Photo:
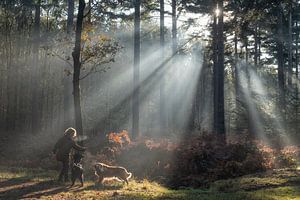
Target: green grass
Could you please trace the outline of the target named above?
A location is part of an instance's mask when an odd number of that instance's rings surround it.
[[[73,188],[69,188],[67,184],[60,184],[53,180],[57,176],[57,172],[51,171],[47,171],[40,169],[30,169],[15,167],[11,168],[0,166],[0,199],[20,199],[24,198],[35,199],[88,199],[137,200],[141,199],[150,200],[161,200],[165,199],[170,200],[218,200],[222,199],[227,200],[273,200],[300,199],[300,177],[299,170],[293,170],[287,169],[252,175],[239,178],[218,181],[212,184],[210,188],[205,190],[199,189],[190,189],[172,190],[162,186],[160,184],[146,180],[139,181],[131,180],[129,186],[117,182],[107,183],[103,186],[96,186],[93,181],[87,181],[83,188],[78,187],[79,184]]]

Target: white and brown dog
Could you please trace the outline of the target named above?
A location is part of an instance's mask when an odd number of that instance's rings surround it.
[[[126,182],[128,186],[128,181],[131,177],[132,175],[132,173],[128,172],[124,167],[116,166],[110,166],[106,164],[102,163],[96,163],[95,166],[95,174],[98,178],[98,182],[101,183],[102,183],[103,179],[112,179],[110,178],[116,179],[123,182]]]

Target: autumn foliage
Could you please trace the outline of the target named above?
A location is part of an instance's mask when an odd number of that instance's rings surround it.
[[[124,130],[119,133],[113,133],[113,132],[108,134],[108,139],[110,143],[110,144],[114,145],[114,144],[118,146],[118,144],[121,148],[124,144],[126,145],[130,144],[131,140],[130,139],[127,131],[125,130]]]
[[[191,135],[183,139],[179,142],[169,139],[140,138],[134,141],[131,141],[127,131],[122,131],[118,133],[111,133],[106,136],[107,141],[106,146],[102,146],[98,154],[98,161],[124,166],[132,171],[136,179],[143,179],[145,178],[163,183],[176,188],[182,186],[205,187],[211,182],[216,180],[236,177],[244,175],[263,171],[277,167],[290,167],[294,166],[296,158],[299,154],[299,148],[290,146],[278,151],[266,145],[260,141],[247,140],[246,138],[228,142],[225,144],[214,134]]]

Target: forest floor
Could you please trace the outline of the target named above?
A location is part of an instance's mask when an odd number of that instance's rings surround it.
[[[0,199],[55,199],[59,200],[64,199],[94,199],[131,200],[135,199],[158,200],[178,200],[182,199],[191,200],[208,200],[212,199],[241,200],[267,200],[300,199],[300,168],[296,169],[288,169],[274,170],[266,172],[249,175],[233,179],[222,180],[212,183],[209,189],[196,189],[184,188],[177,190],[172,190],[162,186],[157,183],[145,180],[141,181],[131,180],[128,186],[120,183],[108,183],[103,186],[95,186],[94,181],[86,181],[84,187],[79,187],[79,183],[70,189],[68,184],[60,184],[53,180],[57,175],[57,172],[51,171],[47,171],[40,169],[33,169],[14,167],[0,166]]]

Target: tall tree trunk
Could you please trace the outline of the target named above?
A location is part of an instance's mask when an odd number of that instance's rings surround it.
[[[255,26],[254,37],[254,52],[255,50],[254,55],[254,60],[255,70],[257,70],[258,60],[258,26],[256,22]]]
[[[89,11],[88,9],[87,21],[90,25],[92,21],[92,17],[91,12],[92,14],[91,10],[93,2],[93,0],[89,0],[88,3],[88,7]]]
[[[64,99],[63,98],[64,108],[64,123],[63,128],[65,129],[69,127],[73,126],[72,117],[72,111],[74,111],[74,107],[73,106],[74,104],[72,100],[72,77],[67,75],[68,74],[64,74],[63,79],[64,91],[63,89],[64,95],[63,93]],[[73,29],[74,13],[74,0],[68,0],[68,8],[67,27],[67,33],[70,38]],[[67,68],[70,67],[68,64]]]
[[[176,59],[177,43],[177,7],[176,0],[172,0],[171,4],[172,8],[172,53],[174,56],[171,62],[173,66],[173,70],[174,76],[175,79],[179,78],[180,75],[178,67],[176,67]],[[170,107],[168,114],[168,116],[169,128],[176,129],[176,117],[175,108],[177,108],[178,103],[174,98],[171,105],[169,105]],[[177,86],[177,82],[173,81],[175,82],[172,82],[173,87],[176,88]]]
[[[261,38],[259,30],[258,32],[258,64],[262,63],[261,62]]]
[[[292,7],[291,3],[289,6],[288,21],[288,86],[291,87],[292,85],[292,70],[293,66],[292,55],[292,9],[291,5]]]
[[[133,90],[132,111],[133,115],[132,122],[132,137],[136,139],[139,135],[139,103],[140,83],[139,77],[140,73],[140,0],[136,0],[135,3],[135,7],[134,28],[134,61],[133,82]]]
[[[296,75],[296,80],[298,81],[299,76],[298,61],[298,46],[299,34],[299,30],[298,23],[297,20],[295,26],[297,31],[296,32],[295,40],[296,44],[295,57]],[[296,130],[299,130],[299,125],[298,121],[299,117],[298,114],[299,116],[299,87],[297,83],[296,85],[296,95],[295,93],[296,99],[296,114],[295,112],[296,118]]]
[[[220,70],[218,75],[219,79],[219,87],[218,85],[219,91],[218,99],[219,103],[219,118],[218,133],[222,135],[221,137],[224,137],[225,140],[225,120],[224,101],[224,36],[223,32],[224,28],[223,17],[224,19],[223,10],[223,0],[219,0],[218,2],[221,12],[220,11],[219,24],[218,36],[219,40],[218,44],[219,46],[218,59],[219,70]]]
[[[33,72],[32,84],[33,88],[32,99],[32,116],[31,123],[32,131],[34,134],[38,133],[41,125],[41,121],[40,118],[41,118],[39,110],[39,82],[39,50],[40,30],[40,6],[41,0],[39,0],[35,6],[34,30],[33,36],[34,40],[33,49]]]
[[[244,93],[244,102],[246,102],[247,115],[248,129],[249,134],[254,138],[256,133],[255,129],[255,125],[253,120],[254,120],[252,115],[251,112],[252,112],[251,109],[252,109],[251,106],[253,104],[252,97],[252,90],[250,76],[251,65],[249,64],[248,63],[248,55],[249,57],[248,48],[248,39],[246,39],[246,68],[247,86],[247,91],[248,95]]]
[[[218,118],[218,101],[217,97],[218,93],[218,79],[217,75],[218,71],[218,49],[217,40],[218,36],[217,31],[217,17],[215,13],[214,12],[213,23],[213,30],[212,28],[213,34],[212,32],[213,38],[212,44],[213,48],[213,103],[213,128],[215,132],[217,132]]]
[[[72,121],[72,111],[74,111],[74,105],[72,99],[72,77],[65,74],[64,73],[63,82],[63,94],[63,102],[64,106],[63,110],[64,129],[73,126],[74,123]]]
[[[67,23],[67,33],[69,34],[71,33],[73,28],[74,14],[74,0],[68,0],[68,8]]]
[[[296,74],[297,79],[299,76],[299,65],[298,67],[299,61],[298,51],[299,45],[298,47],[299,37],[299,31],[300,33],[299,28],[297,20],[295,25],[296,27],[297,32],[296,30],[296,37],[295,35],[296,39],[295,37],[296,46],[295,49],[296,47],[295,52],[295,58]]]
[[[248,37],[246,34],[245,39],[245,60],[247,65],[248,65],[249,59],[249,54],[248,41]]]
[[[177,43],[177,2],[176,0],[172,0],[171,4],[172,10],[172,53],[174,56],[172,59],[173,71],[175,80],[179,78],[180,77],[180,73],[178,68],[176,66],[176,59]],[[174,98],[170,106],[171,108],[169,114],[168,112],[168,117],[169,127],[172,128],[176,129],[176,113],[175,111],[177,107],[178,103]],[[171,83],[175,89],[177,86],[177,81],[175,81]]]
[[[214,46],[215,46],[214,50],[217,51],[213,54],[215,55],[214,62],[214,70],[213,74],[214,78],[213,77],[214,83],[214,131],[225,141],[226,136],[225,135],[225,124],[224,101],[224,38],[223,31],[224,27],[223,18],[223,0],[217,0],[217,5],[219,10],[220,10],[218,18],[217,23],[215,23],[215,30],[214,38],[215,42]],[[216,19],[213,21],[216,22]]]
[[[5,122],[5,94],[4,96],[5,88],[4,90],[5,84],[5,78],[6,74],[2,73],[0,73],[0,102],[3,102],[0,105],[0,130],[1,132],[4,128]],[[6,51],[4,47],[3,52],[0,56],[0,59],[3,61],[6,59],[4,58],[8,59],[5,57]],[[0,38],[5,40],[5,38],[3,37],[1,37],[5,35],[8,33],[4,34],[1,30],[1,35],[2,35]],[[3,70],[5,69],[6,65],[4,62],[3,63]],[[3,42],[6,43],[6,41]]]
[[[281,5],[279,5],[278,14],[278,25],[277,30],[278,28],[277,39],[277,52],[278,70],[278,77],[279,95],[279,103],[282,110],[283,111],[285,107],[285,85],[284,66],[283,47],[283,13]]]
[[[162,76],[160,83],[160,129],[162,134],[164,132],[166,127],[167,127],[166,117],[165,92],[165,77],[163,73]],[[160,40],[161,56],[161,60],[165,59],[164,58],[164,49],[165,45],[164,30],[164,0],[160,0]]]
[[[235,30],[234,35],[234,58],[235,56],[234,65],[234,71],[235,77],[234,75],[235,81],[235,111],[236,109],[235,120],[236,130],[238,133],[239,129],[239,122],[238,124],[239,119],[238,115],[241,105],[240,103],[241,99],[241,94],[240,85],[238,66],[238,41],[237,30]]]
[[[13,119],[12,112],[13,102],[13,98],[12,91],[11,93],[13,83],[12,80],[13,80],[12,75],[13,77],[12,60],[12,37],[10,36],[11,30],[9,22],[9,21],[7,18],[6,25],[6,31],[7,33],[5,34],[6,44],[6,70],[8,74],[7,73],[6,84],[6,90],[7,102],[6,107],[7,105],[6,112],[6,120],[5,127],[6,131],[8,131],[12,129]]]
[[[176,7],[176,0],[172,0],[172,49],[173,55],[177,50],[177,22]]]
[[[81,38],[83,26],[84,11],[85,5],[85,1],[83,0],[79,0],[79,4],[78,11],[76,27],[75,42],[75,47],[73,52],[72,53],[74,63],[73,84],[74,107],[75,111],[75,126],[77,131],[79,135],[83,135],[82,114],[81,107],[80,80],[80,73],[81,63],[80,58],[81,42]]]

